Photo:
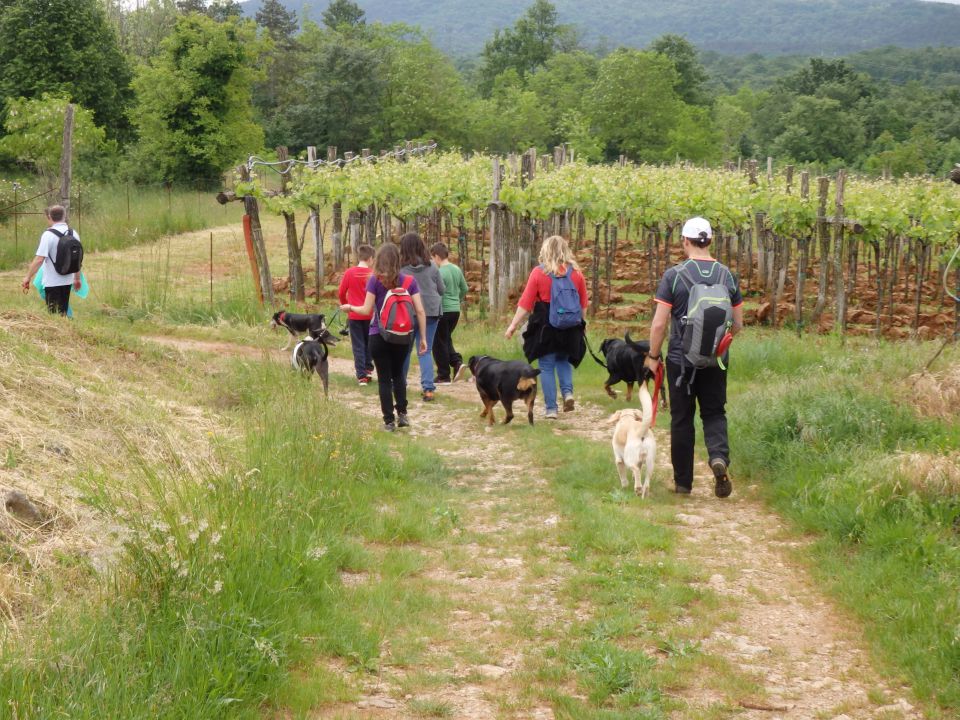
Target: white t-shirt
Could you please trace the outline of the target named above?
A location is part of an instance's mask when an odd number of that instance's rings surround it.
[[[57,287],[74,283],[74,274],[62,275],[57,273],[53,265],[52,259],[56,259],[58,245],[60,238],[49,230],[42,232],[36,255],[46,258],[43,264],[43,287]],[[52,227],[65,234],[69,226],[65,223],[55,223]],[[74,230],[73,235],[79,240],[79,234]]]

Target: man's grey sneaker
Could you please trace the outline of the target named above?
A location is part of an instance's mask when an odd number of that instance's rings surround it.
[[[398,413],[397,418],[397,426],[401,428],[408,427],[410,426],[410,424],[406,413]]]
[[[396,426],[394,422],[385,422],[382,429],[387,432],[393,432],[396,430]]]
[[[715,458],[710,461],[710,466],[715,478],[715,495],[719,498],[727,498],[732,492],[732,484],[729,479],[727,473],[727,464],[725,460],[721,458]]]
[[[455,382],[459,381],[463,376],[468,368],[466,364],[461,364],[457,366],[453,376],[452,381]]]
[[[563,398],[563,408],[564,412],[569,412],[575,410],[575,404],[573,395],[565,395]]]
[[[678,485],[675,485],[673,492],[676,494],[691,494],[692,488]]]
[[[549,420],[554,420],[558,419],[558,412],[555,408],[550,410],[547,410],[545,414],[545,418]]]

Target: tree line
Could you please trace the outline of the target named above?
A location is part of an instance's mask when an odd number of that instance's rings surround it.
[[[278,0],[265,0],[254,18],[244,18],[236,0],[139,0],[133,7],[119,0],[0,0],[0,163],[29,168],[42,175],[54,172],[58,162],[57,123],[67,102],[78,104],[76,142],[80,172],[145,181],[217,183],[223,169],[253,153],[284,144],[295,154],[312,145],[354,150],[389,147],[406,139],[434,139],[444,147],[504,152],[569,143],[581,158],[600,161],[624,154],[633,160],[660,164],[680,159],[709,163],[770,155],[821,171],[841,167],[896,174],[942,173],[960,158],[960,87],[928,83],[929,64],[914,82],[894,83],[857,70],[845,60],[814,58],[784,68],[782,74],[733,86],[723,79],[724,63],[710,57],[711,76],[698,49],[680,35],[663,35],[645,49],[587,47],[576,27],[561,23],[549,0],[536,0],[513,25],[496,31],[478,56],[454,62],[415,26],[369,23],[362,8],[351,0],[331,0],[318,22],[301,21]]]

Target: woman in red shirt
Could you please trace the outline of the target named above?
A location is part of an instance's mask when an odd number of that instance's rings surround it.
[[[567,241],[562,236],[552,236],[544,240],[539,253],[539,265],[532,270],[518,304],[517,310],[505,334],[507,338],[511,337],[526,318],[530,318],[523,336],[525,357],[531,362],[536,359],[540,368],[547,419],[556,419],[558,415],[556,386],[559,382],[565,412],[574,410],[573,383],[573,368],[579,366],[586,352],[583,315],[589,303],[584,276],[578,267]],[[550,323],[550,306],[554,277],[565,278],[568,272],[579,296],[581,313],[580,322],[571,327],[560,329]]]

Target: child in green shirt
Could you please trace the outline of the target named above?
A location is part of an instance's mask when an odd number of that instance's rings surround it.
[[[463,363],[462,356],[455,350],[452,339],[452,335],[459,321],[461,306],[467,295],[468,287],[462,269],[448,260],[449,251],[445,244],[438,242],[431,247],[431,257],[438,267],[445,289],[441,302],[441,315],[434,340],[433,352],[436,368],[436,382],[446,384],[460,379],[466,367]]]

